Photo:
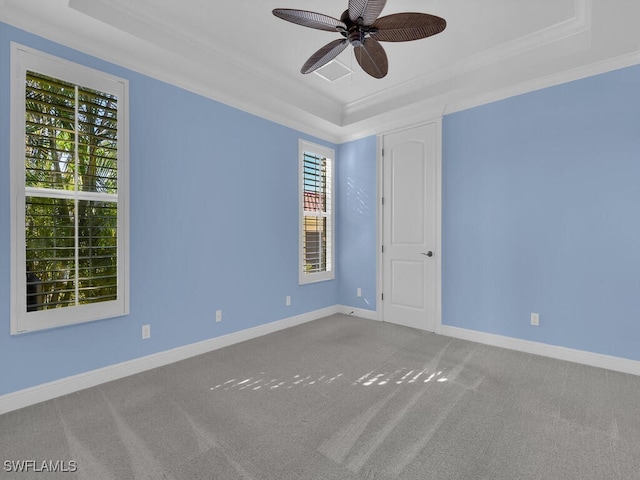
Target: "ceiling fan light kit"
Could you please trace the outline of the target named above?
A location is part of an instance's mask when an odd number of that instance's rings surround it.
[[[386,0],[349,0],[348,8],[339,19],[319,13],[301,10],[280,8],[273,10],[273,14],[277,17],[293,23],[315,29],[339,33],[343,38],[331,42],[318,50],[303,65],[301,73],[308,74],[322,67],[339,55],[349,44],[353,46],[356,60],[365,72],[375,78],[383,78],[388,72],[388,61],[386,53],[380,42],[399,42],[410,41],[428,37],[442,32],[446,27],[446,22],[443,18],[429,14],[408,12],[394,14],[378,18],[386,4]]]

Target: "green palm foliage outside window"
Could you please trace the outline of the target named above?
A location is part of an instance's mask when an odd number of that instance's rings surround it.
[[[117,296],[117,221],[118,213],[117,190],[118,157],[117,146],[117,97],[29,71],[26,76],[25,199],[25,225],[27,292],[27,311],[44,310],[114,300]]]

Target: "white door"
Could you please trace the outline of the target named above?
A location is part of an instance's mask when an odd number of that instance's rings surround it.
[[[439,123],[432,123],[383,136],[383,290],[382,294],[383,320],[394,323],[430,331],[435,331],[439,306],[439,212],[439,141]]]

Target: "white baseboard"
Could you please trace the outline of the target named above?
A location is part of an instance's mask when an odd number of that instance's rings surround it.
[[[0,396],[0,414],[5,413],[131,375],[162,366],[291,327],[338,313],[379,321],[379,314],[375,311],[340,305],[330,307],[287,318],[219,337],[180,347],[50,382]],[[640,362],[632,360],[508,337],[449,326],[442,325],[438,332],[443,335],[480,343],[549,357],[640,376]]]
[[[338,313],[348,315],[352,315],[354,316],[371,320],[380,320],[379,316],[377,311],[375,311],[364,309],[347,306],[343,305],[338,305]]]
[[[172,363],[238,343],[328,316],[341,312],[340,306],[332,306],[288,318],[188,345],[83,373],[14,392],[0,396],[0,414],[5,413],[101,384]]]
[[[444,325],[442,325],[439,332],[443,335],[493,346],[505,348],[548,357],[621,372],[640,376],[640,361],[633,360],[563,347],[482,332]]]

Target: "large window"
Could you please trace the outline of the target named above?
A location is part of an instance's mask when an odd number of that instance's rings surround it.
[[[12,45],[12,142],[11,146],[12,178],[12,334],[127,314],[128,309],[127,292],[128,255],[127,193],[127,81],[20,46]]]
[[[299,280],[300,284],[334,279],[334,259],[333,172],[334,150],[300,140],[299,145],[300,197],[300,244],[299,267]]]

